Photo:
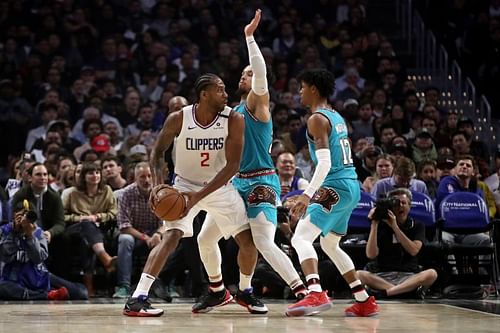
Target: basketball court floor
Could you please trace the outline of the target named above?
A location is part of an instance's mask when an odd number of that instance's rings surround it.
[[[25,332],[37,333],[42,332],[90,332],[97,333],[120,332],[128,333],[141,332],[151,333],[156,332],[230,333],[237,332],[241,333],[286,332],[290,333],[375,332],[500,332],[500,299],[492,299],[469,301],[452,300],[406,301],[379,301],[381,311],[378,316],[370,318],[345,318],[342,311],[351,302],[347,300],[335,300],[333,309],[313,317],[286,318],[284,312],[287,302],[279,300],[266,302],[270,310],[267,315],[251,315],[243,308],[236,304],[230,304],[205,314],[192,314],[190,310],[193,299],[174,299],[173,303],[152,303],[157,307],[167,310],[163,317],[151,318],[131,318],[122,315],[123,301],[101,298],[88,301],[38,302],[0,302],[0,332],[18,333]]]

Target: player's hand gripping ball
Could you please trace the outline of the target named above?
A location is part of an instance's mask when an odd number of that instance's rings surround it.
[[[163,184],[155,187],[152,190],[150,198],[150,205],[152,210],[157,217],[163,220],[168,221],[174,221],[179,219],[182,215],[186,207],[186,201],[183,195],[176,189],[168,185]]]

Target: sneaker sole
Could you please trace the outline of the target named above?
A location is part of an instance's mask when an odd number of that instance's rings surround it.
[[[206,313],[212,311],[214,308],[221,307],[228,304],[232,302],[234,298],[233,297],[231,294],[230,297],[221,303],[214,306],[208,307],[204,309],[196,310],[195,311],[193,308],[192,313]]]
[[[145,312],[141,312],[129,311],[124,309],[123,311],[123,315],[131,317],[158,317],[163,315],[164,311],[161,312],[156,314],[149,313]]]
[[[246,308],[249,313],[254,314],[264,314],[268,313],[268,308],[266,307],[260,309],[252,308],[247,304],[243,302],[241,302],[237,299],[236,298],[236,303],[245,308]]]
[[[329,310],[333,307],[333,303],[327,303],[319,306],[313,307],[299,307],[291,309],[287,309],[285,313],[286,316],[290,317],[307,316],[311,316],[316,315],[322,312]]]

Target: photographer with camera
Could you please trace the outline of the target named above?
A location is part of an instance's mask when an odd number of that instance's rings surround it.
[[[41,228],[36,225],[37,215],[26,199],[14,206],[14,215],[13,222],[0,227],[0,260],[3,266],[0,272],[0,300],[48,300],[87,299],[87,292],[83,285],[67,281],[49,272],[44,262],[48,256],[48,241]]]
[[[371,227],[366,248],[366,256],[373,261],[367,265],[368,271],[358,271],[361,281],[369,287],[379,297],[391,297],[415,291],[420,298],[425,297],[425,291],[437,280],[437,272],[433,269],[421,270],[418,264],[417,256],[422,248],[425,238],[425,226],[421,223],[412,219],[409,214],[411,208],[412,194],[408,189],[400,188],[389,192],[387,198],[379,199],[369,213],[368,217],[371,221]]]

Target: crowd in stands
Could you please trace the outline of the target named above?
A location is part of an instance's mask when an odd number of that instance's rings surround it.
[[[435,1],[419,1],[415,2],[427,25],[436,35],[441,43],[445,46],[451,57],[459,62],[466,75],[471,77],[479,91],[485,94],[491,104],[494,117],[499,119],[500,98],[496,92],[496,88],[500,82],[500,54],[499,50],[500,40],[500,1],[496,0]]]
[[[293,202],[293,195],[306,188],[315,170],[307,146],[305,123],[309,113],[300,103],[298,73],[304,69],[323,67],[335,73],[336,91],[329,102],[345,119],[349,127],[354,163],[362,190],[378,197],[400,187],[424,193],[435,199],[454,191],[471,191],[480,194],[487,201],[491,217],[495,217],[500,205],[500,152],[492,161],[486,143],[475,140],[473,121],[439,104],[440,90],[430,85],[420,92],[405,73],[405,68],[390,40],[367,22],[367,0],[274,1],[179,1],[167,0],[89,1],[27,0],[1,2],[0,12],[0,165],[3,171],[0,217],[3,223],[13,222],[16,204],[27,199],[34,208],[49,249],[48,268],[66,279],[83,282],[90,297],[95,294],[92,283],[96,272],[118,273],[117,281],[108,281],[116,290],[115,297],[127,297],[139,260],[131,259],[138,247],[148,250],[156,245],[161,234],[161,224],[154,215],[146,212],[151,182],[147,163],[151,149],[168,113],[195,102],[194,81],[201,73],[212,72],[224,79],[231,106],[238,103],[238,82],[247,58],[242,28],[253,16],[256,8],[262,8],[262,22],[256,37],[269,68],[274,137],[271,153],[280,177],[283,202]],[[169,283],[181,284],[187,268],[191,273],[192,292],[184,295],[199,296],[204,282],[194,245],[184,241],[166,267]],[[292,254],[289,241],[292,231],[285,220],[279,226],[282,248]],[[228,242],[225,246],[225,270],[233,270],[235,245]],[[170,173],[165,169],[165,182],[172,181],[172,151],[166,156]],[[331,263],[324,262],[319,266],[323,274],[333,274]],[[261,281],[267,281],[269,269],[264,262],[262,268]],[[284,284],[263,285],[262,293]],[[444,186],[454,178],[453,187]],[[464,171],[469,181],[462,183]],[[145,212],[130,211],[133,207]]]

